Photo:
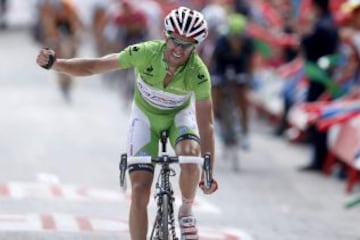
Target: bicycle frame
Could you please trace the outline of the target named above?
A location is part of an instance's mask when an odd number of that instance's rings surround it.
[[[155,197],[157,204],[157,212],[150,237],[151,240],[178,240],[175,229],[174,206],[175,198],[170,179],[171,177],[176,175],[175,171],[169,166],[174,163],[192,163],[201,164],[203,169],[205,172],[205,186],[210,187],[211,181],[212,181],[210,173],[211,173],[210,154],[208,153],[203,156],[205,157],[183,156],[168,156],[166,148],[168,135],[166,131],[161,131],[161,148],[162,150],[160,156],[156,157],[146,156],[127,156],[127,154],[122,154],[119,166],[120,170],[120,186],[124,188],[125,182],[125,174],[128,164],[143,163],[149,163],[160,164],[161,168],[156,183],[156,190]]]
[[[155,197],[157,200],[157,208],[158,206],[157,214],[150,237],[150,239],[169,239],[169,234],[173,237],[171,239],[177,239],[175,230],[175,226],[174,209],[173,204],[175,200],[174,194],[170,180],[170,176],[175,176],[175,171],[170,167],[169,163],[164,162],[161,166],[160,174],[156,183],[156,192]]]

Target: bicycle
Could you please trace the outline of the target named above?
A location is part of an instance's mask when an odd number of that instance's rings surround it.
[[[119,166],[120,172],[120,186],[122,187],[126,186],[125,175],[127,166],[133,164],[160,164],[161,168],[155,185],[156,189],[155,197],[157,204],[157,212],[150,237],[151,240],[178,240],[175,229],[174,208],[174,204],[175,198],[171,183],[170,178],[176,175],[176,171],[169,166],[176,163],[180,164],[193,163],[202,165],[205,175],[204,184],[209,189],[212,182],[211,174],[210,176],[211,168],[210,161],[211,157],[209,153],[205,153],[203,157],[189,156],[168,156],[166,147],[168,136],[166,131],[162,131],[160,137],[162,151],[158,157],[144,156],[127,156],[127,154],[122,154]]]
[[[219,136],[223,143],[224,149],[224,159],[229,159],[233,171],[236,172],[240,171],[240,158],[238,148],[239,150],[239,144],[243,150],[247,148],[242,146],[242,141],[241,137],[243,136],[241,127],[240,122],[241,122],[241,118],[237,110],[235,95],[239,93],[236,92],[236,84],[233,79],[235,78],[230,74],[225,74],[225,81],[221,85],[217,87],[221,97],[222,98],[218,100],[219,106],[215,106],[219,109],[216,120],[218,128],[218,132]]]

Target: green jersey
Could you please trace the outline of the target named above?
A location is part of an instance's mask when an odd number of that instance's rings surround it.
[[[164,59],[164,54],[166,45],[164,41],[149,41],[143,43],[132,45],[120,52],[118,56],[119,61],[122,68],[127,68],[134,67],[136,76],[135,89],[135,94],[134,99],[136,104],[145,112],[159,113],[175,113],[189,105],[192,95],[198,100],[211,98],[211,83],[209,73],[204,63],[196,53],[192,53],[186,63],[182,66],[178,68],[173,78],[168,85],[164,88],[164,79],[167,73],[167,64]]]

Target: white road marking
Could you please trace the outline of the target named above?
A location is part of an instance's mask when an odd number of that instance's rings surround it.
[[[20,229],[24,231],[30,231],[37,230],[42,228],[42,225],[40,220],[37,215],[31,214],[25,215],[7,214],[3,214],[1,215],[0,216],[0,231],[17,231]]]
[[[36,176],[37,181],[42,183],[55,184],[60,184],[60,182],[59,177],[54,174],[48,173],[38,173]]]
[[[72,201],[94,201],[117,202],[130,202],[131,197],[131,193],[129,190],[126,192],[110,190],[111,189],[95,189],[72,185],[64,185],[40,182],[11,182],[7,184],[0,184],[0,197],[4,197],[18,199],[62,199]],[[202,196],[198,196],[194,203],[194,212],[204,212],[216,214],[221,214],[220,209],[206,200]],[[181,202],[181,197],[177,195],[175,198],[175,205],[178,206]],[[156,205],[153,196],[150,200],[150,206]]]
[[[66,231],[75,232],[80,230],[77,222],[75,217],[71,215],[63,214],[53,214],[53,216],[57,232],[58,231]]]
[[[241,240],[253,240],[253,239],[249,234],[244,231],[240,229],[225,228],[224,231],[225,232],[231,236],[241,236]]]
[[[110,232],[128,236],[129,233],[128,224],[126,220],[118,218],[98,217],[84,216],[76,216],[68,214],[57,213],[51,214],[40,214],[30,213],[28,214],[0,214],[0,231],[23,231],[42,232],[46,231],[63,232],[71,232],[75,233],[80,232]],[[203,226],[198,226],[199,232],[200,240],[252,240],[249,234],[241,230],[228,228]],[[177,233],[179,234],[179,229],[177,229]]]

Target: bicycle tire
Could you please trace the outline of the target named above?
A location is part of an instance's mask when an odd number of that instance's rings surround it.
[[[160,228],[162,232],[162,240],[169,240],[169,197],[167,194],[163,194],[162,197],[162,209],[161,218],[162,216],[161,223],[161,228]]]
[[[236,135],[236,131],[234,113],[234,109],[233,104],[225,104],[225,105],[222,109],[222,113],[221,126],[222,136],[223,140],[227,146],[232,146],[237,145],[238,141],[238,139]]]

